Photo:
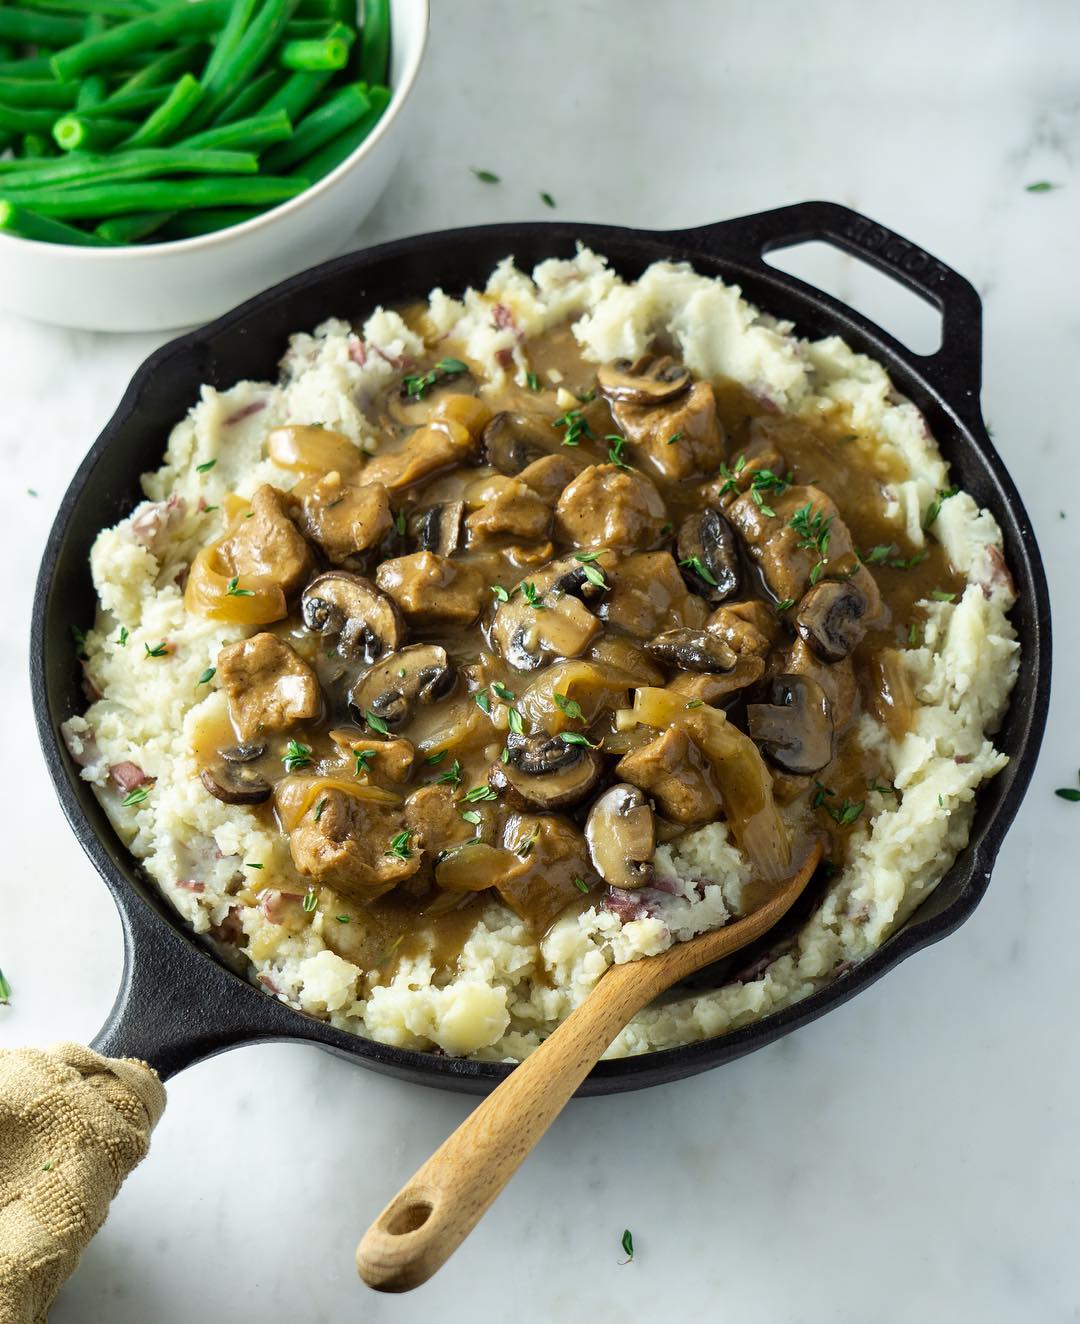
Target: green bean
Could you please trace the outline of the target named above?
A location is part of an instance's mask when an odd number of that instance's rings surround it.
[[[277,173],[291,168],[299,161],[306,159],[368,113],[372,106],[363,83],[352,83],[345,86],[301,120],[294,130],[292,138],[266,155],[262,165],[271,173]]]
[[[22,136],[21,147],[23,158],[32,161],[51,158],[57,156],[57,149],[50,139],[41,134],[27,133]]]
[[[226,0],[181,0],[181,2],[119,25],[100,35],[83,40],[60,51],[52,57],[51,64],[55,76],[61,79],[75,78],[99,68],[114,65],[127,56],[156,48],[182,36],[205,34],[220,27],[226,12]]]
[[[0,78],[0,102],[12,107],[19,106],[64,109],[74,107],[79,93],[79,84],[9,79]]]
[[[63,151],[99,152],[128,138],[136,127],[131,121],[106,118],[90,118],[84,115],[70,114],[57,119],[52,127],[53,138]]]
[[[357,15],[357,0],[300,0],[297,12],[305,18],[318,16],[322,18],[337,19],[348,22],[356,23]]]
[[[303,191],[306,186],[305,180],[267,176],[218,176],[211,178],[192,178],[179,188],[175,181],[163,180],[149,182],[88,185],[73,189],[46,186],[36,189],[24,189],[17,200],[43,215],[60,219],[95,219],[147,210],[180,210],[224,206],[271,206],[288,200]]]
[[[318,72],[294,72],[271,98],[261,107],[261,114],[281,110],[287,114],[291,122],[296,123],[305,112],[319,97],[334,75],[328,71]]]
[[[360,78],[370,85],[387,84],[390,41],[390,27],[389,0],[363,0],[363,25],[361,35]]]
[[[240,224],[261,215],[260,209],[226,208],[196,210],[178,214],[171,218],[165,227],[161,236],[162,240],[196,237]]]
[[[104,101],[108,94],[108,81],[103,72],[86,76],[78,86],[78,92],[75,107],[79,112],[84,112]],[[108,25],[105,17],[101,14],[96,13],[88,16],[84,24],[84,37],[90,37],[105,31]]]
[[[177,82],[168,96],[124,144],[128,149],[163,145],[175,137],[202,98],[203,92],[202,86],[191,73],[186,73]]]
[[[177,147],[194,151],[207,149],[257,152],[266,146],[287,141],[293,134],[291,122],[283,110],[272,112],[264,112],[246,119],[215,127],[183,140]]]
[[[370,88],[368,95],[372,106],[368,114],[297,165],[294,174],[313,183],[327,175],[351,155],[370,134],[381,117],[391,99],[390,90],[384,87]]]
[[[54,110],[15,106],[0,103],[0,130],[17,133],[34,132],[50,134],[56,115]]]
[[[45,217],[9,201],[0,200],[0,230],[27,239],[52,243],[100,246],[105,242],[98,237],[62,222]]]
[[[154,88],[141,88],[131,92],[114,94],[90,108],[85,112],[89,118],[107,117],[112,118],[138,117],[157,108],[169,93],[170,88],[166,86]]]
[[[349,44],[339,38],[327,38],[320,40],[296,40],[286,42],[279,50],[278,61],[284,68],[301,71],[341,70],[347,65],[349,53]]]
[[[269,69],[261,75],[245,85],[218,113],[215,122],[218,126],[242,119],[262,110],[265,102],[282,86],[286,75],[275,69]]]
[[[30,79],[46,81],[53,81],[54,77],[50,58],[46,56],[6,61],[0,62],[0,76],[26,80]]]
[[[0,41],[0,61],[6,62],[12,59],[15,53],[15,48],[12,43],[5,41]]]
[[[78,155],[42,162],[0,161],[0,194],[13,197],[24,189],[43,186],[68,187],[94,183],[132,182],[169,174],[229,175],[254,174],[258,169],[258,158],[252,153],[208,149],[196,150],[178,147],[121,151],[111,155]],[[182,187],[175,180],[173,187]]]
[[[207,87],[208,94],[196,118],[198,128],[211,121],[219,122],[219,114],[235,95],[235,90],[248,82],[267,59],[279,40],[283,28],[298,0],[264,0],[257,16],[248,28],[232,56],[221,68],[213,85]]]
[[[83,14],[121,20],[145,16],[149,8],[138,0],[25,0],[27,9],[57,11],[70,14]]]
[[[224,66],[233,59],[247,29],[251,24],[258,6],[257,0],[232,0],[228,16],[201,77],[202,84],[209,90],[216,90],[218,78]]]
[[[83,34],[83,20],[79,18],[47,15],[28,10],[0,7],[0,38],[20,42],[43,45],[49,47],[63,46],[80,40]]]
[[[114,95],[119,96],[127,93],[170,84],[183,73],[193,71],[202,58],[203,42],[193,42],[162,54],[128,77],[116,90]]]
[[[126,245],[146,237],[159,229],[176,214],[170,211],[128,213],[129,215],[114,217],[102,222],[95,227],[94,233],[111,244]]]

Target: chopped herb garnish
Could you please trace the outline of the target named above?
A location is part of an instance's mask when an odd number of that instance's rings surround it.
[[[584,564],[583,571],[590,583],[601,589],[605,590],[609,587],[600,568],[591,564]]]
[[[861,554],[860,558],[864,564],[871,565],[883,563],[896,553],[896,544],[878,544]]]
[[[323,797],[315,804],[314,817],[315,822],[319,822],[325,809],[327,802],[327,798]]]
[[[763,494],[769,491],[774,491],[777,495],[781,494],[790,486],[793,479],[793,474],[785,478],[768,468],[763,468],[754,472],[751,482],[750,491],[751,498],[766,517],[775,517],[775,510],[767,504]]]
[[[559,692],[555,692],[554,697],[556,704],[564,714],[572,719],[583,720],[583,711],[578,701],[571,699],[566,695]]]
[[[386,721],[368,709],[365,712],[365,720],[367,725],[373,730],[381,734],[388,734],[389,730]]]
[[[634,1255],[634,1245],[632,1233],[629,1229],[625,1229],[622,1235],[621,1242],[622,1248],[627,1256],[627,1262],[633,1261]]]
[[[501,700],[512,702],[516,697],[515,692],[511,690],[501,682],[495,680],[490,687],[493,693]]]
[[[669,534],[673,531],[673,525],[670,523],[666,523],[661,526],[660,532],[661,536],[665,536]]]
[[[137,805],[145,801],[148,797],[149,792],[147,786],[140,786],[127,793],[122,800],[122,806],[129,807]]]
[[[516,853],[523,858],[527,857],[531,852],[535,844],[539,837],[541,829],[539,824],[536,824],[530,836],[517,848]]]
[[[519,736],[524,734],[524,726],[523,719],[519,711],[515,708],[510,707],[507,711],[508,726],[512,733]]]
[[[245,862],[245,867],[250,869],[261,870],[264,868],[263,864],[259,862]]]
[[[619,434],[609,434],[603,439],[609,441],[608,456],[610,462],[620,468],[627,469],[631,467],[623,457],[622,452],[627,440]]]
[[[790,610],[795,604],[796,600],[791,598],[786,598],[776,603],[775,610],[780,613]]]
[[[8,980],[4,975],[2,970],[0,970],[0,1005],[8,1005],[10,999],[12,994],[12,989]]]
[[[696,574],[707,583],[713,586],[717,586],[718,581],[708,569],[697,555],[693,555],[679,562],[680,566],[689,567]]]
[[[939,807],[944,807],[944,802],[943,797],[939,792],[937,799]]]
[[[425,763],[430,765],[437,764],[445,758],[448,752],[448,749],[443,749],[427,755],[423,758]]]
[[[168,655],[169,651],[169,647],[164,639],[159,644],[151,648],[148,644],[144,644],[145,653],[148,658],[160,658]]]
[[[508,764],[510,756],[509,749],[505,744],[500,754],[500,761],[504,764]]]
[[[826,806],[831,817],[841,826],[849,826],[857,820],[865,808],[865,802],[850,802],[846,796],[839,807]]]
[[[201,473],[205,473],[211,470],[217,463],[217,459],[213,458],[196,466],[196,472]]]
[[[47,1172],[53,1170],[53,1162],[50,1160],[42,1164],[42,1170]]]
[[[314,888],[309,887],[303,899],[302,906],[304,911],[309,914],[315,911],[317,904],[317,895]]]
[[[913,568],[925,561],[929,555],[929,551],[925,549],[908,558],[894,558],[885,563],[891,568],[901,570],[905,570]]]
[[[464,802],[473,803],[480,801],[492,801],[498,799],[498,793],[489,786],[483,785],[474,787],[467,792],[462,798]]]
[[[596,550],[574,553],[574,559],[583,564],[596,561],[607,549],[602,548]]]
[[[451,766],[434,779],[433,784],[446,784],[456,789],[460,785],[463,778],[462,767],[459,760],[455,758]]]
[[[357,776],[370,770],[370,763],[377,753],[374,749],[359,749],[353,748],[352,753],[355,761],[353,775]]]
[[[220,508],[216,505],[205,505],[202,509],[201,513],[210,513]]]
[[[564,743],[571,745],[583,746],[589,748],[596,748],[599,746],[592,742],[585,736],[579,732],[567,731],[561,731],[558,738]]]
[[[481,822],[481,816],[479,812],[475,810],[461,811],[462,819],[477,827]]]
[[[39,495],[36,489],[28,487],[26,490],[27,494],[35,499]]]
[[[587,894],[589,890],[589,886],[581,876],[575,876],[571,879],[573,884],[582,894]]]
[[[1044,193],[1056,190],[1062,187],[1062,185],[1051,181],[1042,180],[1030,183],[1025,186],[1025,191],[1029,193]]]
[[[390,849],[386,852],[404,860],[411,858],[412,852],[410,845],[410,841],[412,834],[412,829],[406,829],[391,838]]]
[[[405,515],[403,511],[399,511],[395,516],[394,521],[394,525],[395,529],[399,535],[405,535],[407,527]]]
[[[84,661],[88,659],[88,654],[86,648],[86,632],[73,625],[69,627],[76,649],[76,655],[79,659]]]
[[[703,701],[699,699],[694,699],[689,701],[685,704],[685,708],[688,710],[694,709],[703,705]]]
[[[1080,802],[1080,790],[1073,788],[1056,788],[1055,795],[1069,802]]]
[[[479,181],[490,184],[501,183],[501,177],[497,174],[489,170],[470,166],[470,170]]]
[[[310,747],[294,739],[290,739],[286,747],[286,751],[281,760],[285,768],[286,772],[290,773],[311,764],[311,755],[312,751]]]
[[[526,381],[529,391],[538,392],[541,390],[541,384],[539,376],[535,372],[531,371],[526,374]]]
[[[824,561],[818,561],[812,569],[809,576],[809,582],[811,586],[816,585],[820,579],[825,567]]]
[[[212,680],[216,673],[216,667],[211,666],[205,669],[196,682],[197,687],[208,683]]]
[[[582,437],[592,439],[594,436],[588,423],[580,409],[571,409],[555,421],[555,426],[565,428],[566,434],[562,440],[562,445],[573,446],[579,445]]]
[[[556,202],[552,195],[546,191],[540,191],[539,196],[546,206],[552,209],[556,208]]]
[[[899,794],[896,788],[889,784],[879,782],[876,777],[867,783],[868,790],[877,792],[881,794],[887,794],[899,798]]]
[[[945,490],[938,490],[936,496],[929,506],[924,517],[922,526],[924,530],[930,529],[937,519],[944,501],[958,494],[960,489],[956,486]]]
[[[546,609],[545,605],[537,591],[533,582],[529,581],[525,581],[519,586],[528,605],[537,610],[542,610]]]
[[[828,554],[832,516],[826,516],[823,511],[814,511],[812,502],[808,502],[794,513],[789,521],[788,526],[794,530],[800,539],[796,546],[801,549],[816,550],[822,559]]]
[[[125,647],[129,637],[129,632],[127,628],[122,626],[119,632],[117,642],[120,647]]]
[[[243,589],[238,587],[238,577],[234,576],[227,582],[226,595],[239,597],[248,596],[254,596],[254,591],[249,589]]]
[[[746,466],[746,457],[744,453],[737,458],[733,467],[729,469],[725,462],[720,464],[720,474],[725,480],[720,489],[719,495],[722,496],[729,492],[737,491],[737,477]]]
[[[444,358],[427,372],[421,375],[406,375],[402,381],[402,390],[409,399],[421,399],[429,389],[441,381],[465,374],[469,371],[468,365],[460,360],[452,358]]]
[[[938,602],[955,602],[957,594],[953,592],[948,592],[940,590],[932,590],[930,594],[931,599]]]
[[[486,690],[481,690],[474,695],[474,699],[477,705],[486,714],[490,715],[491,711],[491,703],[490,698]]]
[[[339,914],[335,916],[336,922],[343,924],[347,924],[351,922],[351,916]]]
[[[666,444],[668,445],[672,445],[682,440],[685,434],[683,431],[677,431],[668,438]]]
[[[918,646],[919,640],[919,628],[917,622],[912,622],[909,627],[907,638],[908,646],[913,647]]]

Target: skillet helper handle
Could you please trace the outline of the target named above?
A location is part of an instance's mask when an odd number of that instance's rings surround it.
[[[444,1263],[470,1233],[625,1024],[656,994],[658,988],[647,961],[611,968],[605,978],[608,996],[588,998],[474,1110],[381,1212],[358,1245],[356,1260],[359,1276],[371,1287],[384,1292],[403,1292],[425,1283]]]
[[[982,363],[982,307],[978,293],[966,278],[912,242],[851,208],[833,202],[811,201],[680,232],[677,238],[727,258],[741,259],[757,271],[773,270],[761,260],[768,252],[805,242],[820,241],[847,252],[890,276],[937,309],[942,317],[942,342],[935,354],[915,356],[950,408],[968,425],[983,429],[980,406]],[[816,289],[814,293],[834,306],[841,322],[853,320],[851,310]],[[878,327],[873,330],[890,348],[910,357],[911,353]]]
[[[79,1045],[64,1043],[47,1050],[27,1049],[0,1050],[0,1149],[3,1185],[0,1189],[0,1318],[7,1324],[41,1324],[58,1291],[76,1267],[85,1248],[102,1223],[124,1179],[147,1153],[150,1135],[165,1107],[165,1091],[156,1073],[141,1061],[109,1059]]]

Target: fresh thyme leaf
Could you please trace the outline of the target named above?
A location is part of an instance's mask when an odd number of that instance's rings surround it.
[[[216,673],[216,667],[211,666],[205,669],[196,682],[197,686],[207,684],[212,680]]]
[[[309,887],[303,899],[302,906],[304,911],[309,914],[314,912],[317,906],[317,895],[314,887]]]
[[[351,922],[351,917],[347,915],[342,915],[340,914],[335,916],[336,922],[343,924],[347,924]]]
[[[238,577],[234,576],[228,581],[226,589],[226,594],[230,596],[244,597],[245,596],[254,596],[254,590],[242,589],[238,587]]]
[[[515,708],[510,707],[507,711],[507,715],[508,725],[511,732],[519,736],[524,734],[524,726],[523,719],[519,711]]]
[[[746,466],[746,456],[742,453],[736,460],[733,467],[729,469],[726,463],[722,462],[720,466],[720,474],[725,480],[718,495],[722,496],[729,492],[737,491],[737,477]]]
[[[145,801],[148,797],[149,792],[147,786],[139,786],[125,795],[122,801],[122,806],[129,807],[137,805]]]
[[[571,409],[555,421],[555,426],[565,428],[567,433],[562,440],[562,445],[573,446],[579,445],[582,437],[593,439],[594,435],[588,423],[580,409]]]
[[[685,705],[685,709],[690,710],[703,706],[703,701],[699,699],[694,699],[689,701]]]
[[[474,695],[474,699],[477,705],[486,714],[490,715],[491,711],[491,703],[490,698],[486,690],[481,690]]]
[[[683,431],[677,431],[668,438],[666,444],[668,445],[672,445],[682,440],[685,434]]]
[[[595,561],[608,549],[603,548],[595,550],[574,553],[574,559],[583,564],[590,563]]]
[[[505,744],[499,756],[501,762],[508,765],[510,756],[509,749]]]
[[[572,719],[583,720],[583,711],[579,702],[570,698],[566,695],[559,692],[555,692],[554,697],[556,704],[564,714]]]
[[[499,699],[512,702],[516,697],[515,693],[501,682],[495,681],[490,686],[491,690]]]
[[[88,653],[86,647],[86,632],[71,624],[70,631],[75,645],[77,658],[84,661],[88,659]]]
[[[501,182],[501,177],[497,174],[489,170],[480,168],[474,166],[469,168],[479,181],[490,184],[496,184]]]
[[[670,523],[666,523],[661,526],[660,533],[663,537],[673,532],[673,525]]]
[[[629,1229],[625,1229],[622,1235],[621,1242],[622,1248],[628,1258],[627,1262],[633,1261],[634,1255],[634,1248],[633,1235]]]
[[[498,793],[489,786],[483,785],[474,787],[466,793],[462,798],[465,802],[472,803],[480,801],[492,801],[498,799]]]
[[[394,521],[394,525],[396,532],[400,535],[405,535],[407,527],[406,518],[403,511],[399,511],[395,516]]]
[[[932,590],[930,596],[932,600],[940,602],[955,602],[957,594],[953,592],[949,592],[940,590]]]
[[[622,452],[627,440],[619,434],[609,434],[603,439],[609,441],[608,456],[610,462],[620,468],[627,469],[631,467],[623,457]]]
[[[797,547],[801,549],[816,550],[822,559],[827,555],[830,538],[830,532],[833,516],[825,516],[824,511],[814,511],[812,502],[808,502],[793,514],[788,525],[797,533],[799,540]]]
[[[529,391],[538,392],[541,390],[541,384],[539,376],[535,372],[531,371],[526,374],[526,381]]]
[[[481,816],[479,812],[474,810],[461,811],[461,818],[475,826],[481,824]]]
[[[540,191],[539,196],[546,206],[552,209],[556,208],[556,202],[552,195],[546,191]]]
[[[924,517],[922,526],[924,530],[929,530],[936,521],[940,513],[943,502],[959,493],[960,488],[954,487],[938,491],[934,499],[930,504]]]
[[[363,772],[369,771],[371,760],[376,756],[376,750],[372,749],[361,749],[353,748],[352,753],[355,761],[353,775],[358,776]]]
[[[1059,788],[1054,791],[1055,795],[1069,802],[1080,802],[1080,790],[1073,788]]]
[[[791,609],[795,604],[796,599],[786,598],[776,603],[775,610],[779,613],[781,613]]]
[[[196,472],[201,473],[205,473],[211,470],[217,463],[217,459],[213,458],[196,466]]]
[[[117,642],[120,647],[125,647],[129,637],[129,632],[126,627],[122,626],[119,632]]]
[[[925,561],[929,555],[929,551],[924,549],[908,558],[896,558],[888,560],[886,563],[890,568],[901,570],[905,570],[913,568]]]
[[[286,746],[286,750],[281,760],[286,771],[290,773],[311,764],[311,747],[291,738]]]
[[[53,1170],[53,1162],[50,1160],[42,1164],[42,1170],[47,1172]]]
[[[572,731],[563,731],[559,733],[559,738],[563,743],[591,748],[597,748],[598,746],[581,733]]]
[[[459,760],[455,758],[451,766],[434,779],[433,784],[446,784],[456,789],[460,785],[463,778],[462,767]]]
[[[248,869],[262,870],[264,866],[261,862],[245,862],[245,867],[250,868]]]
[[[865,802],[850,802],[846,796],[838,808],[827,806],[830,816],[841,826],[849,826],[857,820],[865,808]]]
[[[512,594],[507,589],[500,585],[491,585],[490,588],[497,601],[501,603],[508,603]]]
[[[436,365],[436,370],[444,377],[449,377],[461,375],[468,373],[468,365],[459,359],[447,357],[440,360]]]
[[[216,505],[204,505],[200,513],[210,513],[220,508]]]
[[[593,564],[584,564],[583,571],[586,577],[591,583],[600,588],[605,590],[609,587],[601,570]]]
[[[164,639],[159,644],[151,648],[148,644],[144,644],[145,653],[148,658],[160,658],[168,655],[169,651],[169,647]]]
[[[525,581],[519,586],[527,604],[537,610],[542,610],[546,609],[545,605],[537,591],[533,582],[529,581]]]
[[[516,853],[523,858],[527,857],[531,852],[540,834],[540,825],[536,824],[530,836],[516,849]]]
[[[571,879],[573,884],[582,894],[587,894],[589,890],[589,886],[581,876],[575,876]]]
[[[939,807],[944,807],[944,803],[943,796],[939,792],[937,799]]]
[[[28,495],[34,498],[38,497],[39,493],[36,489],[29,487],[26,490]]]
[[[918,646],[919,638],[919,628],[917,622],[912,622],[909,627],[907,640],[909,648]]]
[[[12,994],[12,989],[9,982],[0,969],[0,1005],[8,1005]]]
[[[818,561],[812,569],[809,576],[809,582],[811,586],[816,585],[820,579],[825,567],[824,561]]]
[[[896,551],[896,544],[879,544],[872,547],[860,555],[860,559],[867,565],[879,564],[887,561]]]
[[[1030,183],[1025,186],[1025,191],[1029,193],[1044,193],[1056,190],[1064,186],[1060,184],[1044,180],[1041,180]]]
[[[365,720],[367,725],[373,730],[381,734],[390,734],[386,721],[368,709],[365,712]]]
[[[896,788],[889,784],[879,782],[876,777],[867,782],[868,790],[890,795],[899,798],[899,794]]]
[[[410,841],[412,834],[412,829],[406,829],[391,838],[390,848],[387,853],[394,855],[403,860],[411,858],[412,852],[410,845]]]
[[[696,574],[707,583],[713,586],[717,586],[718,581],[708,569],[697,555],[693,555],[679,562],[680,566],[689,567]]]
[[[438,763],[446,757],[448,750],[444,748],[443,750],[440,750],[425,756],[424,760],[425,764],[433,765]]]
[[[319,822],[325,809],[327,802],[327,798],[323,797],[316,803],[314,813],[314,821]]]

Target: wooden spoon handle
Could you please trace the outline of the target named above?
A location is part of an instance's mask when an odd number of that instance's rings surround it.
[[[487,1097],[414,1175],[375,1220],[359,1244],[356,1257],[358,1271],[369,1287],[398,1293],[420,1285],[436,1272],[475,1226],[624,1025],[649,1001],[654,991],[650,981],[613,981],[606,997],[590,996]]]

